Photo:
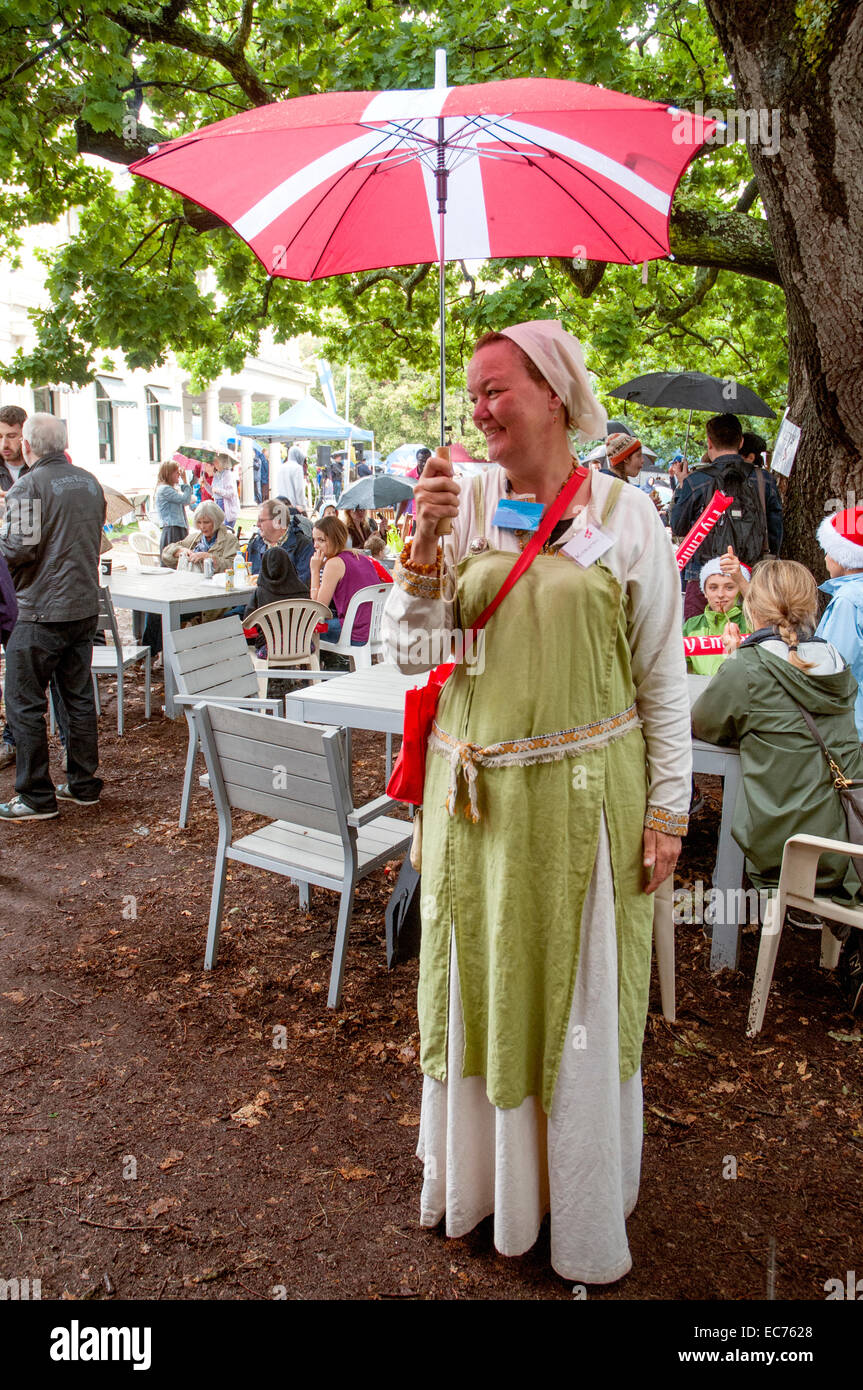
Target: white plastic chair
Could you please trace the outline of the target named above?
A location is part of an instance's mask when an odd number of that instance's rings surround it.
[[[131,549],[136,553],[139,563],[142,567],[158,567],[160,563],[160,552],[157,538],[153,538],[150,534],[140,531],[130,533],[128,538]]]
[[[115,676],[117,681],[117,726],[120,737],[124,732],[124,677],[126,670],[140,662],[144,662],[145,693],[145,717],[149,720],[151,713],[151,652],[149,647],[144,645],[124,646],[120,637],[110,592],[107,588],[100,588],[97,629],[111,634],[114,645],[94,646],[91,664],[97,712],[101,713],[98,685],[98,676]]]
[[[786,911],[790,907],[799,908],[819,917],[863,928],[863,908],[844,907],[825,897],[816,895],[815,890],[819,858],[825,852],[863,860],[863,846],[807,835],[789,837],[784,848],[778,889],[767,905],[762,927],[747,1026],[747,1036],[754,1037],[762,1028]],[[838,963],[841,945],[825,923],[821,933],[821,966],[832,970]]]
[[[381,632],[384,607],[392,586],[386,582],[358,589],[350,600],[344,618],[340,635],[337,641],[321,640],[320,650],[348,658],[351,670],[370,667],[374,657],[383,655]],[[362,646],[351,646],[350,639],[359,610],[370,602],[372,606],[368,638]]]
[[[258,627],[267,646],[267,657],[252,659],[262,684],[261,694],[267,695],[270,677],[299,668],[310,671],[319,671],[319,639],[315,629],[318,624],[329,619],[331,615],[327,607],[311,599],[298,598],[278,601],[265,605],[243,619],[243,625],[246,630]]]
[[[239,616],[233,616],[176,630],[164,630],[164,661],[170,662],[176,686],[175,704],[183,706],[189,729],[189,740],[181,801],[179,824],[184,829],[187,824],[195,760],[198,749],[198,732],[192,716],[192,707],[203,699],[248,710],[264,711],[274,715],[285,712],[282,701],[259,698],[257,674],[248,648]]]
[[[356,882],[408,849],[412,837],[413,823],[382,814],[396,803],[384,796],[357,810],[352,803],[346,730],[315,726],[204,703],[195,705],[193,716],[206,758],[219,821],[219,833],[204,968],[213,969],[217,958],[228,859],[287,876],[300,884],[300,905],[308,910],[311,885],[328,888],[341,894],[327,1004],[331,1008],[339,1007]],[[262,828],[234,840],[231,813],[233,808],[273,818]]]

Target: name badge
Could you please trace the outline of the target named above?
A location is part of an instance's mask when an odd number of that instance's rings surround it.
[[[574,537],[561,548],[562,552],[567,555],[582,567],[588,567],[612,546],[615,538],[607,534],[599,527],[594,524],[588,523],[583,531]]]
[[[516,499],[504,499],[499,502],[491,523],[501,529],[536,531],[540,523],[544,509],[543,505]]]

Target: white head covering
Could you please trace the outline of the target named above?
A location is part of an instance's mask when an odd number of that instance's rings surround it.
[[[563,402],[568,412],[571,428],[581,440],[604,438],[606,431],[607,413],[593,393],[579,340],[565,331],[560,322],[552,320],[537,320],[519,324],[500,330],[503,336],[509,337],[534,363],[550,386]]]
[[[702,565],[699,576],[699,581],[702,592],[705,592],[706,581],[712,576],[722,574],[720,561],[721,557],[717,556]],[[749,580],[751,577],[751,570],[745,565],[741,563],[741,570],[745,579]]]

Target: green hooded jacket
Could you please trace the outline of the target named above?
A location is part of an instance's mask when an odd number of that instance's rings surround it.
[[[734,657],[726,660],[692,709],[692,728],[697,738],[716,744],[739,745],[742,777],[732,825],[733,836],[747,857],[747,870],[756,888],[777,886],[784,845],[789,836],[801,833],[846,840],[845,816],[826,761],[794,701],[801,703],[811,713],[834,760],[849,778],[863,778],[863,757],[853,715],[858,682],[830,644],[810,642],[800,647],[800,657],[819,663],[825,674],[803,671],[758,643],[741,646]],[[818,892],[835,892],[843,883],[852,893],[858,884],[847,859],[836,856],[822,856],[817,883]],[[771,639],[770,646],[783,646]]]

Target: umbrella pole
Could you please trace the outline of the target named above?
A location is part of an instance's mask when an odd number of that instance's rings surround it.
[[[445,126],[443,117],[439,117],[437,124],[437,149],[436,188],[439,218],[439,344],[440,446],[446,445],[445,430],[446,421],[445,340],[445,219],[448,173],[445,163]],[[446,51],[438,48],[435,53],[435,88],[447,88]]]
[[[692,415],[692,411],[690,408],[688,419],[686,437],[683,454],[684,454],[684,459],[688,459],[688,442],[690,434]]]

